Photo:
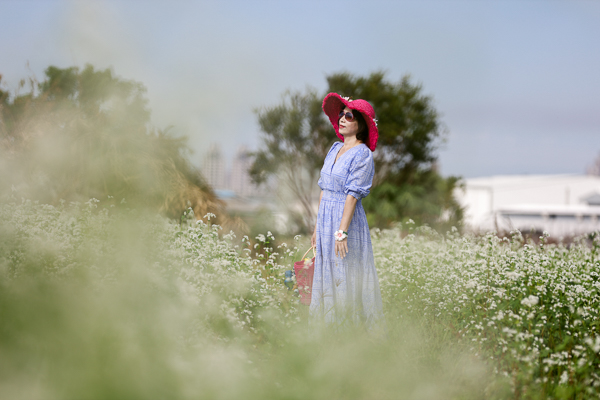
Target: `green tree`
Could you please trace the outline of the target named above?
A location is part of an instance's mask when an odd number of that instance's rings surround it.
[[[223,214],[223,206],[187,159],[188,150],[186,138],[174,136],[169,129],[159,130],[151,127],[145,87],[141,83],[116,77],[110,69],[98,70],[89,65],[81,70],[76,67],[65,68],[47,67],[44,80],[39,83],[32,79],[28,80],[29,90],[22,94],[27,82],[23,81],[15,94],[0,90],[0,151],[3,155],[2,168],[6,170],[0,178],[4,187],[16,187],[29,197],[50,203],[75,200],[84,201],[90,198],[106,199],[109,195],[119,202],[122,198],[129,204],[150,206],[174,218],[191,205],[200,216],[208,212]]]
[[[336,92],[349,97],[367,99],[374,107],[378,117],[379,138],[374,157],[376,165],[376,175],[371,193],[363,203],[371,224],[382,227],[388,226],[394,222],[409,219],[439,227],[461,224],[462,210],[451,194],[459,181],[456,177],[443,178],[435,171],[436,151],[444,139],[445,130],[431,97],[424,95],[421,85],[411,83],[410,76],[405,76],[398,82],[386,81],[384,72],[375,72],[366,77],[357,77],[347,73],[338,73],[327,76],[328,87],[327,92]],[[314,198],[315,184],[324,158],[333,142],[338,140],[321,109],[321,102],[326,93],[318,94],[313,88],[302,92],[286,93],[282,103],[277,106],[258,110],[258,116],[263,135],[264,147],[257,152],[252,171],[255,180],[260,181],[277,172],[294,170],[297,177],[301,171],[310,178],[302,181],[303,187],[298,189],[298,180],[290,173],[286,174],[284,182],[299,197],[303,193]],[[302,203],[312,225],[314,217],[310,203],[305,199]]]
[[[278,106],[257,109],[258,121],[263,133],[263,148],[254,154],[254,161],[251,167],[250,173],[256,183],[264,183],[270,176],[277,175],[281,183],[287,186],[302,205],[304,217],[304,224],[308,229],[314,222],[316,216],[312,206],[318,188],[317,183],[319,170],[330,146],[333,142],[333,138],[327,134],[327,127],[322,116],[321,105],[322,98],[314,88],[307,88],[305,92],[286,92]]]

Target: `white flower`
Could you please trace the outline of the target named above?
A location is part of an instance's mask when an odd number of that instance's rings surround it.
[[[531,307],[537,305],[539,301],[539,299],[537,296],[531,295],[521,301],[521,304]]]
[[[515,280],[519,278],[520,276],[520,274],[516,272],[512,271],[511,271],[506,274],[506,276],[509,278]]]
[[[378,123],[378,120],[374,118],[373,121],[375,124],[377,128],[378,124],[377,126]]]
[[[589,337],[584,340],[586,344],[588,344],[593,351],[597,353],[600,352],[600,337],[596,337],[595,340],[590,339]]]
[[[509,327],[504,327],[502,330],[502,332],[506,333],[509,337],[511,337],[516,334],[517,334],[517,331],[513,329],[507,328]]]
[[[562,375],[561,375],[559,383],[563,385],[567,383],[568,381],[568,374],[566,370],[564,371],[563,371]]]
[[[477,281],[473,279],[471,280],[469,280],[466,284],[466,288],[468,289],[473,288],[477,286]]]

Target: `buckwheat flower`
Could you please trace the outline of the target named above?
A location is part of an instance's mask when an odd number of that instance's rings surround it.
[[[585,343],[588,344],[593,351],[597,353],[600,352],[600,337],[596,337],[595,340],[593,340],[589,337],[585,339]]]
[[[519,273],[512,271],[511,271],[506,274],[507,277],[514,280],[518,279],[521,275]]]
[[[507,328],[509,327],[504,327],[502,330],[502,332],[506,333],[509,337],[511,337],[516,334],[517,334],[517,331],[513,329]]]
[[[531,295],[521,301],[521,304],[530,307],[537,305],[539,301],[539,299],[537,296]]]
[[[566,370],[562,372],[562,374],[559,381],[559,384],[563,385],[568,383],[568,374]]]

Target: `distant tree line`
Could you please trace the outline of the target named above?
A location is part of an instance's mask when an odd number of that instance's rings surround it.
[[[378,147],[374,153],[376,174],[371,192],[362,202],[371,226],[387,227],[398,221],[414,220],[417,224],[427,224],[435,228],[444,229],[461,224],[463,212],[453,193],[459,182],[459,177],[441,177],[436,168],[437,155],[436,151],[445,138],[446,131],[431,97],[423,94],[422,85],[412,83],[409,77],[405,76],[397,82],[387,81],[383,72],[376,72],[365,77],[357,76],[347,73],[336,73],[327,76],[328,89],[322,93],[310,87],[303,91],[285,92],[279,104],[256,110],[259,124],[263,133],[261,148],[256,152],[251,172],[254,181],[259,183],[276,174],[291,190],[303,205],[306,227],[313,226],[315,217],[312,202],[319,189],[316,185],[325,156],[333,143],[338,140],[330,123],[326,118],[321,108],[322,101],[326,93],[333,92],[356,99],[360,98],[370,101],[377,114],[379,133]]]
[[[178,218],[186,208],[192,207],[197,215],[202,216],[209,212],[224,216],[224,207],[188,160],[189,149],[185,137],[176,137],[167,129],[162,130],[151,127],[145,87],[141,83],[116,77],[110,69],[98,70],[89,64],[82,69],[48,67],[42,82],[32,79],[22,81],[15,93],[0,89],[0,169],[0,188],[18,190],[20,194],[47,203],[57,203],[61,201],[86,201],[93,198],[131,205],[142,205],[156,209],[173,218]]]

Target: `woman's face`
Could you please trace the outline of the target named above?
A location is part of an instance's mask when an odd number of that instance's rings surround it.
[[[351,110],[346,106],[343,111],[344,114],[340,117],[339,121],[339,133],[345,137],[349,137],[354,136],[358,133],[358,122],[355,117],[350,122],[346,117],[346,113],[350,113],[353,114],[359,112]]]

